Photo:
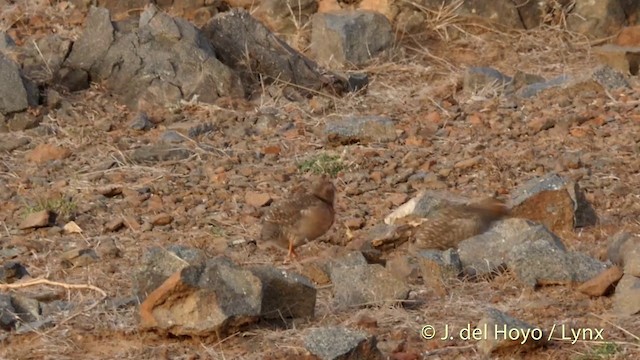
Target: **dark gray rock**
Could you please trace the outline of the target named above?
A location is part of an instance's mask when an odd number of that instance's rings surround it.
[[[262,303],[261,310],[261,317],[269,319],[298,318],[310,318],[314,316],[316,300],[316,290],[314,285],[305,277],[299,274],[279,269],[269,266],[260,266],[249,269],[253,274],[260,279],[263,285]]]
[[[74,42],[72,50],[67,59],[65,65],[71,68],[84,70],[88,72],[104,57],[115,39],[114,28],[111,22],[109,9],[92,7],[89,10],[81,36]]]
[[[504,93],[509,93],[513,91],[513,78],[503,74],[499,71],[493,68],[487,67],[468,67],[465,73],[463,83],[463,88],[465,92],[472,94],[482,94],[494,96]]]
[[[568,83],[572,78],[568,75],[563,74],[555,78],[542,82],[533,83],[528,85],[522,86],[517,90],[516,95],[523,98],[529,98],[533,97],[546,90],[560,87]]]
[[[581,253],[564,251],[546,240],[537,240],[532,242],[523,243],[515,246],[508,256],[507,266],[512,269],[521,282],[532,287],[549,284],[571,284],[584,282],[594,277],[607,268],[607,264]]]
[[[331,273],[334,269],[344,267],[363,266],[368,264],[367,260],[361,252],[357,251],[353,251],[335,259],[330,259],[326,262],[324,267],[327,273]]]
[[[604,88],[608,90],[617,90],[623,88],[629,89],[631,87],[627,78],[625,75],[609,66],[601,66],[592,72],[592,76],[593,80],[594,80]],[[635,58],[636,67],[638,66],[637,62],[640,57],[640,49],[639,49],[635,56],[631,55],[632,58]],[[635,71],[637,74],[637,67]]]
[[[186,148],[178,148],[167,146],[164,144],[160,144],[156,145],[151,145],[139,148],[133,151],[131,155],[131,160],[138,163],[151,163],[165,161],[170,161],[183,160],[189,158],[193,153],[192,151]]]
[[[44,83],[52,79],[61,67],[70,51],[72,42],[68,39],[66,39],[57,34],[51,34],[38,39],[34,42],[30,42],[21,48],[21,63],[24,74],[30,79],[38,83]]]
[[[176,272],[190,265],[197,265],[206,261],[206,257],[202,251],[178,245],[174,245],[166,249],[159,247],[154,247],[148,250],[143,256],[141,266],[133,275],[133,283],[134,293],[141,302],[147,297],[147,295],[159,286],[170,276]]]
[[[111,22],[108,10],[104,9],[92,8],[87,19],[84,32],[73,48],[65,66],[70,68],[83,70],[89,73],[92,81],[104,81],[109,88],[120,96],[129,107],[136,108],[142,103],[150,107],[175,103],[182,99],[189,100],[196,98],[200,101],[210,103],[222,96],[244,96],[244,90],[240,81],[236,75],[216,58],[216,53],[207,40],[193,25],[184,19],[174,18],[160,11],[154,6],[147,6],[140,17],[138,27],[132,30],[123,25],[120,32]]]
[[[187,138],[187,137],[174,130],[167,130],[161,135],[160,140],[161,142],[169,144],[176,144],[184,142]]]
[[[19,319],[16,315],[16,311],[12,304],[10,295],[0,294],[0,328],[7,331],[12,330]]]
[[[258,320],[261,308],[263,287],[261,281],[248,270],[241,269],[228,258],[219,256],[199,265],[190,265],[173,274],[146,298],[140,306],[140,324],[143,329],[161,330],[176,335],[204,336],[215,335],[219,339],[239,330],[242,326]]]
[[[521,218],[510,218],[496,222],[487,232],[463,241],[459,244],[458,252],[465,274],[472,276],[481,276],[505,270],[510,258],[510,254],[513,248],[520,244],[525,244],[537,241],[547,242],[551,248],[555,248],[559,251],[565,251],[565,246],[559,238],[542,225]]]
[[[12,305],[16,312],[16,314],[22,321],[27,323],[36,321],[41,320],[42,309],[41,308],[41,304],[38,300],[17,294],[11,294],[11,301]]]
[[[12,283],[24,277],[29,275],[28,271],[27,271],[26,267],[19,263],[14,261],[10,261],[3,264],[0,268],[0,283]]]
[[[0,51],[0,113],[5,115],[26,110],[30,106],[37,106],[39,99],[39,93],[37,88],[33,82],[25,77],[18,66]]]
[[[343,11],[316,13],[312,19],[311,50],[318,62],[329,65],[345,65],[352,64],[357,66],[363,65],[373,58],[386,51],[393,45],[394,38],[392,26],[387,18],[381,13],[363,10],[353,10],[351,11]]]
[[[395,141],[397,137],[394,121],[387,117],[379,116],[348,116],[340,119],[328,121],[325,127],[325,133],[328,143],[336,144],[371,143],[382,143]]]
[[[154,125],[150,120],[147,114],[143,112],[137,112],[132,120],[129,125],[130,128],[134,130],[145,131],[149,130],[154,127]]]
[[[323,327],[311,329],[306,336],[304,342],[306,348],[312,354],[323,360],[372,359],[370,360],[383,359],[383,357],[376,345],[377,342],[375,337],[370,335],[365,332],[352,330],[342,327]]]
[[[15,50],[16,45],[13,39],[4,31],[0,31],[0,52],[4,52],[13,51]]]

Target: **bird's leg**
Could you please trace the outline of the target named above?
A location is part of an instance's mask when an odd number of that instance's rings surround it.
[[[295,252],[294,246],[293,242],[290,241],[289,243],[288,254],[286,258],[285,259],[284,264],[286,264],[290,263],[293,259],[297,257],[297,255]]]

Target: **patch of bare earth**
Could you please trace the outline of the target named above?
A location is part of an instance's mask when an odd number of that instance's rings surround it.
[[[205,105],[197,103],[171,104],[162,123],[146,133],[129,128],[134,114],[116,103],[99,83],[81,93],[65,94],[60,104],[50,110],[38,128],[19,134],[30,138],[29,146],[3,155],[0,164],[0,245],[26,248],[14,260],[26,265],[31,275],[70,284],[92,284],[107,293],[107,299],[94,306],[102,298],[98,291],[41,286],[12,291],[59,291],[63,299],[77,306],[57,315],[54,326],[21,335],[8,335],[0,349],[1,359],[115,359],[196,358],[297,359],[305,355],[302,334],[306,328],[338,324],[365,328],[377,336],[380,348],[390,352],[399,347],[445,359],[479,358],[472,340],[422,340],[419,330],[426,324],[457,329],[478,323],[487,304],[544,329],[566,322],[576,327],[604,329],[604,342],[555,340],[543,347],[515,357],[533,359],[629,359],[639,357],[640,318],[611,318],[609,297],[591,298],[567,286],[548,286],[529,291],[507,273],[486,281],[461,281],[448,284],[444,298],[427,289],[415,289],[427,302],[417,307],[392,306],[336,312],[331,305],[331,286],[320,287],[315,319],[290,321],[285,328],[262,322],[222,340],[167,337],[137,330],[136,307],[113,304],[132,295],[131,275],[148,247],[181,244],[197,248],[212,256],[223,252],[240,264],[280,264],[284,254],[268,249],[228,245],[235,239],[255,239],[259,233],[258,211],[244,200],[248,191],[267,193],[275,199],[287,196],[287,190],[306,176],[304,162],[322,155],[334,155],[343,166],[337,177],[337,219],[331,231],[320,241],[299,248],[301,258],[358,238],[396,207],[397,194],[413,194],[420,189],[444,189],[469,196],[505,194],[533,177],[553,171],[578,181],[601,219],[599,225],[560,235],[570,249],[602,258],[610,236],[621,230],[640,232],[638,191],[640,187],[640,119],[638,112],[640,89],[637,79],[625,93],[574,92],[562,98],[542,95],[521,102],[516,110],[506,107],[489,89],[473,96],[461,93],[461,77],[468,66],[491,66],[509,75],[519,70],[551,78],[560,74],[580,75],[595,67],[586,40],[555,28],[507,33],[459,22],[448,27],[459,34],[451,40],[427,27],[421,36],[403,36],[392,56],[364,68],[372,80],[366,92],[335,98],[319,95],[310,101],[290,102],[275,85],[255,100]],[[395,122],[399,140],[385,144],[326,146],[322,130],[329,115],[389,115]],[[194,152],[187,160],[138,164],[131,159],[131,150],[156,142],[168,128],[202,124],[213,123],[213,130],[180,144]],[[25,43],[32,36],[49,31],[74,31],[81,23],[67,24],[73,12],[28,8],[18,11],[15,35]],[[40,206],[59,211],[59,225],[74,220],[84,232],[77,235],[52,226],[31,231],[17,230],[25,215]],[[113,239],[122,256],[104,257],[86,266],[69,267],[62,262],[61,254],[71,248],[92,248],[100,252],[105,236]],[[31,152],[43,143],[70,150],[70,156],[39,163],[29,162]],[[385,179],[407,170],[428,174],[422,181],[392,184]],[[536,117],[569,124],[533,133],[527,124]],[[273,117],[273,128],[259,137],[248,130],[263,116]],[[359,218],[365,223],[361,230],[347,230],[346,219]],[[111,186],[123,189],[123,195],[104,197],[99,190]],[[172,216],[168,225],[149,225],[158,213]],[[476,156],[481,159],[467,168],[453,165]],[[123,228],[108,232],[109,225],[121,219]],[[561,120],[582,115],[586,121],[568,123]],[[361,320],[367,316],[378,320],[373,324]]]

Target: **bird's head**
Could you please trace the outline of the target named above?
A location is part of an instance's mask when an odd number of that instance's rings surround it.
[[[328,177],[324,176],[315,181],[313,186],[312,193],[317,197],[327,203],[332,205],[334,204],[336,188],[332,182]]]

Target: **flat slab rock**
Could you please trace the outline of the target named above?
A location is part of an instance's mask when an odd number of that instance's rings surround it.
[[[459,246],[460,259],[465,273],[472,276],[480,276],[487,275],[507,269],[511,269],[522,283],[531,286],[554,284],[575,284],[584,282],[594,277],[607,268],[608,264],[581,253],[567,251],[561,240],[544,226],[524,219],[512,218],[496,222],[487,232],[461,242]]]
[[[367,265],[345,266],[338,266],[330,270],[330,277],[334,287],[334,296],[333,300],[334,304],[337,308],[344,308],[370,306],[399,302],[406,300],[410,289],[406,284],[396,279],[389,270],[378,264],[365,264]]]
[[[597,276],[606,269],[608,265],[583,253],[565,251],[544,240],[537,240],[514,246],[508,257],[507,266],[514,271],[520,281],[530,286],[560,284],[577,284],[585,282]]]
[[[257,321],[261,311],[263,286],[261,281],[248,270],[241,269],[229,259],[221,256],[208,260],[205,264],[197,266],[188,266],[170,276],[165,282],[147,296],[145,300],[140,306],[140,327],[169,333],[174,335],[205,336],[215,335],[219,339],[239,330],[241,326]]]
[[[326,327],[311,329],[306,336],[304,342],[305,346],[310,353],[323,360],[369,359],[383,359],[382,355],[376,346],[376,338],[365,332],[352,330],[342,327]]]

